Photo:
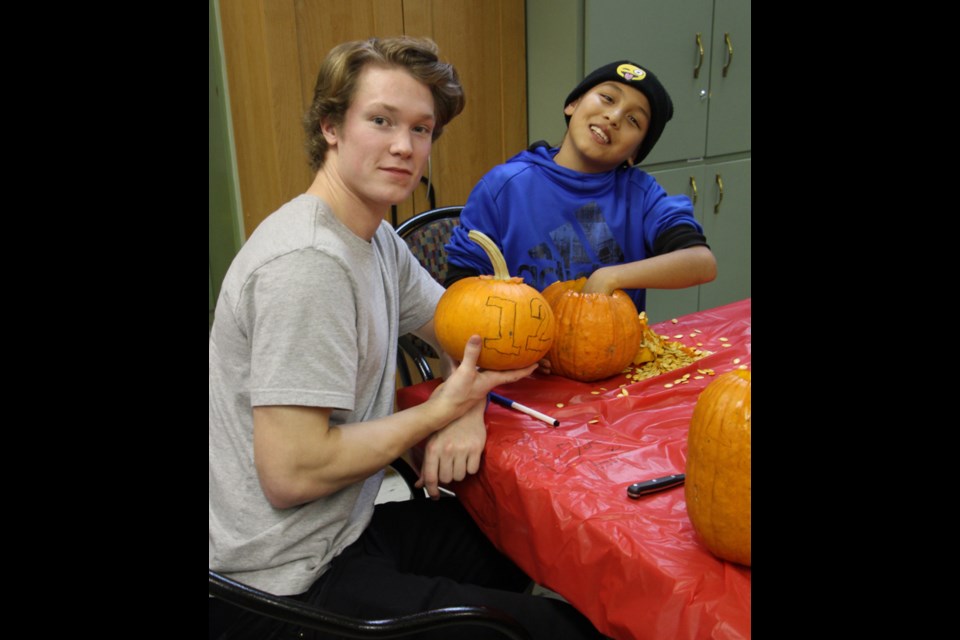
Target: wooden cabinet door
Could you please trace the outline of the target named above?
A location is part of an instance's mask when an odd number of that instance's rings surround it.
[[[344,40],[402,33],[401,0],[353,0],[346,2],[322,0],[228,0],[220,3],[224,51],[245,231],[247,238],[266,216],[310,186],[313,177],[305,152],[302,118],[312,97],[316,75],[323,57],[330,48]]]
[[[457,68],[466,96],[466,108],[445,130],[440,139],[435,142],[432,155],[432,181],[438,206],[463,205],[475,185],[487,171],[527,147],[526,57],[524,0],[404,0],[404,26],[408,35],[430,37],[438,44],[442,57]],[[400,210],[399,221],[409,218],[406,211]],[[416,212],[426,209],[422,202],[415,207]]]
[[[447,127],[433,148],[431,179],[439,206],[465,203],[470,190],[485,172],[526,146],[526,118],[524,0],[500,0],[478,3],[467,0],[228,0],[219,4],[245,231],[247,237],[266,216],[310,186],[313,177],[305,152],[302,118],[311,101],[318,70],[324,56],[336,44],[349,40],[406,34],[432,37],[440,47],[441,58],[455,64],[465,88],[467,100],[465,111]],[[399,222],[428,207],[425,188],[398,205]]]

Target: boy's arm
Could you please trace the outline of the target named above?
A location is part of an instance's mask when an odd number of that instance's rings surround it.
[[[481,344],[479,339],[468,342],[463,361],[424,403],[382,418],[348,425],[330,426],[330,409],[300,406],[254,406],[254,461],[264,494],[275,508],[288,508],[332,494],[344,487],[370,476],[426,437],[463,417],[475,419],[477,408],[485,405],[487,394],[492,388],[527,377],[537,366],[509,371],[479,371],[476,366]],[[430,496],[439,496],[437,481],[456,473],[475,472],[479,457],[476,442],[467,447],[454,451],[428,451],[432,472],[423,474]],[[477,456],[476,464],[470,456]]]
[[[716,278],[717,270],[716,259],[707,245],[699,245],[680,249],[645,259],[625,264],[602,267],[598,269],[591,275],[583,289],[583,293],[601,293],[610,294],[617,289],[679,289],[710,282]]]

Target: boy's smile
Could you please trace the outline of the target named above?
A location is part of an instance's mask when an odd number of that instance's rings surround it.
[[[594,173],[612,170],[635,156],[637,150],[649,128],[651,108],[648,98],[638,90],[618,82],[605,82],[597,85],[566,107],[564,113],[571,116],[567,133],[555,160],[559,165],[582,172]]]
[[[597,125],[590,125],[591,129],[599,139],[601,143],[609,143],[609,137],[603,128]]]

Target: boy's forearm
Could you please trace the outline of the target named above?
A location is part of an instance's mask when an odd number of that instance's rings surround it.
[[[709,248],[701,245],[675,251],[635,262],[599,268],[591,277],[582,291],[586,293],[595,292],[611,293],[617,289],[679,289],[706,283],[715,279],[717,270],[715,258]]]

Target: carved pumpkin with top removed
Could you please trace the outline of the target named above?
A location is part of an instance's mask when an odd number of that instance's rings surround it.
[[[542,293],[554,311],[557,328],[552,348],[547,357],[550,361],[552,373],[580,381],[589,382],[606,378],[621,372],[637,355],[643,340],[644,325],[631,298],[621,289],[610,294],[581,292],[588,278],[582,277],[576,280],[553,282]]]

